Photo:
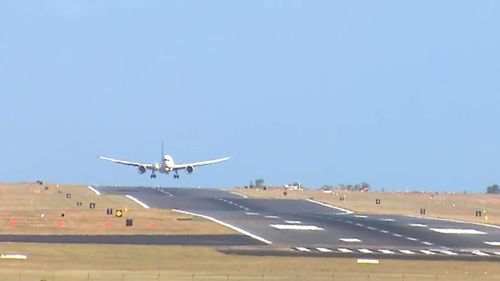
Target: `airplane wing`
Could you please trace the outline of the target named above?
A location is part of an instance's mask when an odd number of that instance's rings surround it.
[[[173,171],[174,170],[186,169],[188,167],[195,167],[209,165],[218,163],[229,160],[231,158],[229,157],[223,157],[225,158],[221,158],[213,160],[203,161],[191,163],[181,164],[177,164],[173,167]]]
[[[132,162],[128,161],[114,159],[106,157],[100,156],[100,160],[101,159],[108,161],[125,165],[138,167],[142,166],[147,168],[148,169],[153,169],[153,165],[152,164],[148,164],[136,162]]]

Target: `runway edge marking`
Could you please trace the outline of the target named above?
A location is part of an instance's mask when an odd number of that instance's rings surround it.
[[[306,201],[317,204],[330,208],[331,208],[344,212],[346,214],[353,214],[354,212],[343,208],[334,206],[318,201],[311,199],[306,199]]]
[[[469,221],[465,221],[453,219],[440,218],[436,217],[427,217],[415,215],[405,215],[405,216],[413,218],[417,218],[422,219],[432,220],[445,221],[458,223],[465,224],[472,224],[480,226],[489,227],[493,228],[500,229],[500,226],[489,224],[477,222]]]
[[[221,225],[227,227],[245,235],[262,242],[266,244],[272,244],[272,242],[266,239],[251,233],[247,231],[235,226],[217,219],[212,217],[200,214],[190,212],[176,209],[172,209],[172,211],[180,213],[186,214],[203,218],[212,221]]]
[[[231,191],[230,192],[230,193],[241,197],[247,199],[248,197],[248,196],[237,192]]]
[[[125,195],[125,197],[133,201],[138,204],[144,208],[149,209],[150,207],[146,204],[142,202],[136,198],[130,195]]]
[[[97,195],[101,195],[101,193],[96,189],[89,185],[88,188],[92,191]]]

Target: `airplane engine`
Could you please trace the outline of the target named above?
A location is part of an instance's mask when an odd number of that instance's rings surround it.
[[[144,174],[147,170],[148,169],[144,166],[139,166],[138,169],[138,173],[140,174]]]
[[[192,166],[187,166],[186,169],[186,173],[190,174],[194,172],[194,167]]]

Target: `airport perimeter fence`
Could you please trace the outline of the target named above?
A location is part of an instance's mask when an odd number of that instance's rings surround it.
[[[455,281],[468,280],[487,281],[500,280],[500,275],[489,275],[486,273],[466,274],[396,274],[374,273],[349,273],[345,272],[339,273],[332,272],[328,273],[301,274],[287,273],[245,275],[237,274],[214,275],[212,274],[184,274],[131,272],[121,273],[114,271],[106,271],[95,273],[87,273],[66,271],[54,273],[24,272],[13,274],[0,274],[0,280],[25,281],[429,281],[436,280]]]

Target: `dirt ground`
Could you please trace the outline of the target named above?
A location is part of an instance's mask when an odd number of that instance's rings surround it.
[[[22,184],[0,184],[0,234],[130,234],[224,234],[235,233],[229,229],[206,220],[177,213],[168,210],[150,209],[145,209],[123,196],[109,195],[97,195],[85,186],[27,183]],[[126,218],[133,219],[133,227],[125,227]],[[116,216],[116,210],[121,210],[123,214],[121,218]],[[111,215],[106,214],[108,207],[114,211]],[[95,208],[90,209],[90,203],[95,203]]]
[[[389,214],[420,215],[420,209],[425,209],[427,216],[495,224],[500,224],[500,196],[484,194],[460,194],[428,193],[384,192],[360,192],[342,191],[340,190],[327,193],[317,190],[288,190],[285,197],[283,189],[271,189],[267,190],[249,189],[238,188],[233,190],[251,197],[262,198],[297,199],[304,199],[309,198],[336,206],[362,213],[381,214]],[[476,217],[476,211],[482,211],[481,217]],[[380,204],[376,204],[376,199],[380,199]]]

